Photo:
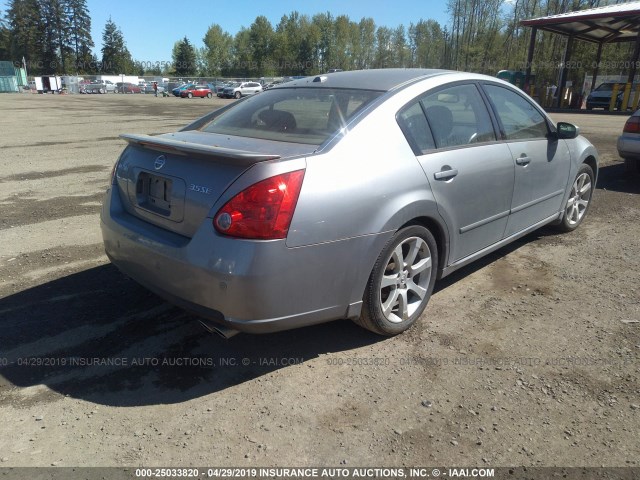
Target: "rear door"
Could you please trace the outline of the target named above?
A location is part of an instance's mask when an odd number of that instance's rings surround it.
[[[570,154],[565,142],[550,134],[549,126],[546,119],[529,99],[510,89],[499,85],[484,84],[483,87],[489,98],[500,124],[501,133],[509,146],[515,171],[515,179],[513,199],[511,205],[511,213],[505,234],[507,236],[518,232],[546,219],[560,211],[562,201],[567,185],[570,166]]]
[[[475,84],[461,84],[426,94],[403,109],[398,115],[398,121],[409,141],[425,173],[438,205],[439,212],[445,221],[450,232],[450,248],[449,265],[503,239],[513,192],[514,168],[509,149],[505,143],[497,142],[493,123],[485,103]]]

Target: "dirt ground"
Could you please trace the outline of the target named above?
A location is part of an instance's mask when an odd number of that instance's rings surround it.
[[[121,132],[156,133],[173,131],[228,100],[157,98],[147,95],[22,95],[0,95],[0,419],[0,466],[344,466],[640,466],[640,254],[640,183],[627,179],[614,147],[626,117],[556,114],[552,118],[577,123],[601,153],[601,171],[589,216],[579,230],[562,236],[546,229],[531,235],[440,281],[424,315],[411,331],[392,339],[376,337],[346,321],[265,336],[239,335],[228,341],[206,333],[193,317],[159,299],[119,273],[104,257],[99,229],[99,209],[112,166],[124,144],[118,137]]]

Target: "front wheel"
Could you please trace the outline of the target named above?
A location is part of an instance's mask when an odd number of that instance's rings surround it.
[[[425,309],[433,290],[437,272],[438,258],[437,245],[435,239],[429,230],[422,226],[414,225],[399,230],[388,243],[378,258],[368,281],[363,300],[363,307],[360,317],[355,321],[361,326],[376,333],[389,336],[399,334],[412,326]]]
[[[190,100],[193,96],[193,95],[190,91],[187,95],[187,96]]]
[[[575,230],[582,222],[587,214],[593,192],[595,176],[591,167],[586,164],[582,164],[579,169],[571,188],[570,194],[565,208],[565,212],[561,222],[558,225],[559,231],[568,232]]]
[[[208,99],[212,98],[212,93],[207,93],[207,98],[210,98]]]
[[[236,99],[240,99],[241,97],[241,92],[237,91],[239,92],[236,92],[234,96]]]

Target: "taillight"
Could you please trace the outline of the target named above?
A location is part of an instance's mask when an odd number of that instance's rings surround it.
[[[250,186],[235,196],[224,205],[214,217],[213,224],[217,231],[225,235],[242,238],[263,240],[286,238],[301,188],[305,171],[299,170],[268,178]]]
[[[640,133],[640,116],[633,116],[629,118],[625,124],[623,131],[625,133]]]

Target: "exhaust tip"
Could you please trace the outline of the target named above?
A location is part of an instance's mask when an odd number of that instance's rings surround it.
[[[209,333],[216,334],[227,340],[240,333],[238,330],[232,329],[220,324],[210,321],[206,319],[198,319],[199,323],[203,326],[203,328],[209,332]]]

